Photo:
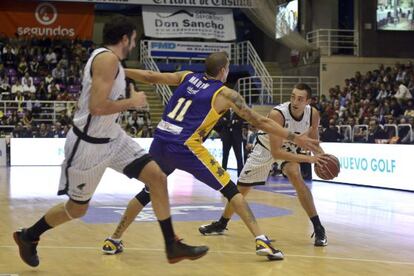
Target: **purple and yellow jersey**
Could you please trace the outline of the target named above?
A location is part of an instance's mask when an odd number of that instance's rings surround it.
[[[168,175],[176,169],[184,170],[216,190],[220,190],[230,182],[230,175],[221,166],[202,144],[210,132],[221,116],[213,107],[213,103],[215,98],[224,87],[223,82],[213,79],[209,79],[203,74],[196,74],[189,72],[183,76],[181,83],[175,91],[164,111],[162,118],[154,134],[154,138],[149,151],[162,170]]]
[[[224,87],[223,83],[219,80],[209,79],[202,73],[195,73],[189,72],[184,75],[180,85],[177,88],[168,103],[164,111],[161,122],[159,123],[155,132],[154,137],[160,139],[173,143],[182,144],[186,144],[192,140],[201,144],[207,136],[219,119],[222,116],[216,112],[212,105],[215,97]]]

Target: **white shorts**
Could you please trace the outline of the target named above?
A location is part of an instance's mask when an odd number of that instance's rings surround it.
[[[276,162],[278,169],[282,171],[283,167],[289,161],[283,160],[279,160],[273,159],[270,151],[261,145],[262,144],[257,143],[254,148],[252,152],[246,162],[239,177],[238,181],[238,185],[243,186],[247,186],[264,185],[266,182],[273,165]],[[284,144],[281,148],[285,150],[292,153],[297,153],[298,149],[297,145],[291,144]]]
[[[61,175],[58,195],[67,194],[70,198],[76,202],[86,202],[90,200],[94,193],[105,171],[108,167],[126,175],[131,178],[135,177],[137,178],[141,170],[151,159],[144,149],[122,130],[117,137],[104,144],[92,144],[80,139],[70,130],[67,136],[65,144],[65,159],[61,167]]]

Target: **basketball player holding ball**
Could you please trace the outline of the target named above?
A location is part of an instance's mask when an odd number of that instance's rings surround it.
[[[301,149],[295,144],[278,137],[259,131],[253,151],[247,160],[241,173],[237,183],[239,191],[245,196],[250,191],[253,186],[265,184],[272,166],[272,164],[276,162],[279,168],[292,184],[296,191],[300,202],[310,219],[314,228],[315,246],[325,246],[328,244],[325,230],[321,223],[315,207],[312,195],[301,174],[300,163],[315,163],[323,168],[329,160],[327,156],[319,146],[318,152],[313,152],[313,156],[299,154]],[[315,139],[319,139],[318,129],[320,118],[318,111],[309,105],[312,95],[311,88],[306,84],[300,83],[295,85],[291,95],[291,101],[278,105],[271,110],[268,117],[276,122],[280,125],[297,134],[307,132],[310,137]],[[199,231],[204,235],[222,234],[226,230],[227,224],[234,212],[229,204],[227,204],[223,214],[219,220],[200,227]]]

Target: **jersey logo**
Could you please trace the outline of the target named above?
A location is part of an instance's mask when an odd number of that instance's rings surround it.
[[[83,190],[86,185],[86,183],[82,183],[82,184],[77,185],[77,188],[82,191],[83,191]]]
[[[195,89],[192,87],[187,87],[187,93],[195,95],[196,94],[201,90],[199,89]]]
[[[223,168],[219,167],[217,170],[217,173],[220,177],[224,175],[225,171]]]
[[[217,164],[215,163],[219,163],[214,159],[210,159],[210,164],[214,166],[215,165]]]
[[[207,132],[206,133],[205,129],[202,129],[198,131],[199,136],[203,137],[206,136]]]

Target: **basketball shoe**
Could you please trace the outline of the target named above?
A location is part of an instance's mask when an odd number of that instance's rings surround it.
[[[175,240],[172,244],[167,246],[166,250],[168,262],[171,264],[173,264],[185,259],[194,260],[195,260],[202,257],[208,253],[206,252],[210,249],[206,246],[192,246],[182,243],[182,239],[179,239],[176,235]]]
[[[266,236],[266,239],[257,238],[256,241],[256,254],[260,256],[266,256],[270,260],[283,260],[284,256],[282,252],[281,251],[276,249],[272,246],[271,241]]]
[[[213,221],[212,223],[205,225],[200,226],[199,228],[199,232],[204,235],[223,235],[225,230],[227,230],[228,229],[224,226],[218,221]]]
[[[37,250],[38,240],[36,241],[32,241],[28,238],[26,233],[27,229],[20,229],[12,234],[15,241],[19,248],[19,253],[21,258],[24,262],[30,266],[35,267],[39,265],[39,259],[37,254]]]
[[[122,240],[117,241],[109,237],[104,242],[102,249],[103,253],[110,255],[114,255],[120,253],[124,252],[123,251],[124,246],[123,245]]]
[[[327,237],[325,231],[326,230],[322,227],[323,228],[316,229],[316,231],[312,234],[311,238],[315,237],[315,239],[314,246],[323,247],[328,245]]]

